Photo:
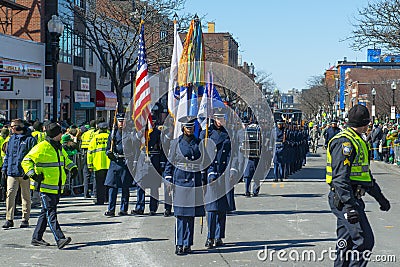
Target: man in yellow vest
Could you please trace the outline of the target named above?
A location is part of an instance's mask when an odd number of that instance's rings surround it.
[[[337,240],[335,266],[364,266],[369,262],[364,252],[371,252],[374,245],[374,235],[364,210],[365,206],[362,198],[366,192],[376,199],[380,205],[381,211],[388,211],[390,208],[390,203],[382,193],[380,188],[370,172],[369,157],[370,150],[362,135],[367,129],[370,118],[368,109],[362,105],[356,105],[348,112],[348,127],[333,137],[328,144],[327,153],[326,182],[330,185],[329,202],[330,207],[333,213],[337,218]]]
[[[32,126],[34,130],[32,133],[32,135],[37,141],[37,143],[39,143],[45,140],[46,135],[44,131],[43,133],[43,123],[39,121],[35,121]]]
[[[104,184],[105,180],[110,164],[110,160],[106,154],[106,149],[109,136],[108,129],[108,125],[106,122],[98,123],[99,133],[95,134],[93,139],[90,141],[87,154],[87,165],[90,172],[94,171],[96,182],[96,196],[97,198],[95,202],[96,205],[103,205],[108,197],[108,192],[107,188]]]
[[[90,121],[90,129],[89,129],[85,132],[83,134],[81,138],[81,151],[83,154],[84,158],[82,170],[83,171],[84,185],[84,198],[90,198],[89,189],[90,180],[91,176],[92,176],[90,171],[88,170],[87,161],[87,153],[90,142],[93,138],[95,134],[96,128],[96,122],[97,121],[94,120]],[[93,183],[93,194],[96,195],[95,186],[96,188],[95,182],[94,180]]]
[[[30,178],[32,187],[39,191],[42,204],[42,208],[38,220],[32,239],[31,244],[35,246],[47,246],[50,244],[43,240],[43,235],[46,229],[47,223],[55,238],[58,248],[61,249],[71,242],[71,238],[64,236],[57,219],[57,208],[66,180],[66,174],[65,170],[71,171],[71,178],[74,179],[77,175],[77,167],[68,157],[60,142],[62,134],[61,127],[58,123],[50,123],[46,129],[46,140],[38,144],[26,155],[21,164],[25,172],[26,179]]]

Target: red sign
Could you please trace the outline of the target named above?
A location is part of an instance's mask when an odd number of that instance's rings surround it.
[[[10,76],[0,76],[0,91],[12,91],[12,84],[13,78]]]

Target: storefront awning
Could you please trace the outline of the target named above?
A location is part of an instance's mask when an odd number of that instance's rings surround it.
[[[117,98],[116,94],[110,91],[108,91],[96,90],[96,110],[115,110],[117,102]]]
[[[74,109],[91,109],[95,108],[95,103],[93,102],[75,102],[74,105]]]

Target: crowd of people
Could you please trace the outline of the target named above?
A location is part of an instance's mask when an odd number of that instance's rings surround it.
[[[398,134],[400,130],[400,125],[392,122],[383,122],[375,121],[374,123],[370,122],[368,125],[367,131],[363,134],[365,140],[370,146],[372,151],[371,156],[371,160],[378,161],[382,161],[386,163],[400,165],[400,135]],[[346,121],[337,122],[337,120],[333,120],[329,123],[324,122],[320,123],[311,121],[309,124],[310,132],[310,146],[311,148],[315,147],[314,153],[316,153],[319,140],[323,138],[323,148],[326,149],[330,140],[338,133],[346,127]]]

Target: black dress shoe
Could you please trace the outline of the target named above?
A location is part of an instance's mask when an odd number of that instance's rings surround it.
[[[155,216],[156,214],[156,212],[154,211],[150,211],[149,214],[151,216]]]
[[[66,237],[68,238],[63,238],[58,240],[57,243],[58,248],[61,249],[65,247],[67,245],[72,241],[71,237]]]
[[[106,211],[104,214],[105,216],[110,217],[114,217],[115,216],[115,212],[113,211]]]
[[[253,197],[257,197],[259,194],[260,193],[253,193]]]
[[[175,254],[178,255],[185,255],[186,253],[184,251],[182,246],[176,246]]]
[[[223,239],[216,239],[215,242],[215,247],[219,247],[224,245],[223,241],[221,240]]]
[[[13,220],[6,220],[6,221],[2,227],[3,228],[7,229],[11,227],[15,227],[14,226]]]
[[[246,192],[245,195],[245,197],[250,197],[250,195],[251,197],[250,192]]]
[[[278,182],[278,179],[274,179],[273,182]]]
[[[190,245],[189,247],[183,247],[183,249],[184,253],[188,254],[192,254],[193,250],[192,252]]]
[[[171,216],[171,210],[165,210],[164,213],[164,217],[168,217]]]
[[[136,215],[143,215],[144,213],[144,211],[142,210],[133,210],[132,209],[131,214]]]
[[[21,225],[20,223],[20,228],[28,228],[29,226],[29,222],[26,220],[22,220]]]
[[[209,238],[206,240],[205,247],[209,249],[213,247],[214,243],[214,240],[213,239],[209,239]]]
[[[50,244],[42,239],[43,240],[32,239],[31,241],[31,245],[36,246],[50,246]]]
[[[121,211],[117,214],[120,216],[126,216],[129,214],[125,211]]]

